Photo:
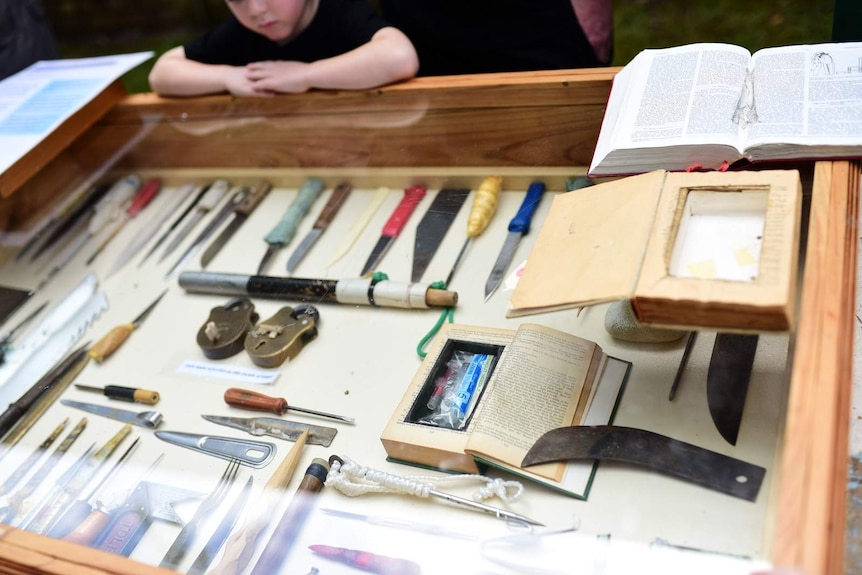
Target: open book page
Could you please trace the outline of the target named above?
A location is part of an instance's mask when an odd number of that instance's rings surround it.
[[[466,447],[469,452],[487,455],[515,467],[519,466],[527,452],[541,435],[550,430],[572,424],[586,379],[591,372],[596,344],[573,335],[534,324],[523,324],[518,330],[513,344],[507,347],[492,378],[493,392],[485,395],[474,418],[475,426]],[[555,463],[530,468],[532,473],[559,481],[564,471],[564,464]]]
[[[773,143],[835,146],[845,144],[858,146],[862,139],[862,43],[793,46],[763,49],[754,54],[752,58],[755,116],[747,127],[747,144],[751,146]],[[765,157],[777,157],[774,150]],[[754,150],[751,157],[755,160],[758,155]]]
[[[607,164],[605,157],[615,150],[641,150],[641,154],[659,156],[650,160],[650,165],[661,165],[660,148],[690,146],[690,156],[685,161],[710,167],[711,158],[700,158],[704,145],[724,146],[729,149],[721,153],[724,160],[733,161],[741,154],[740,129],[734,115],[746,84],[750,54],[746,49],[728,44],[701,43],[665,49],[644,50],[633,59],[615,79],[592,164],[589,173],[635,173],[651,169],[625,169],[632,157],[628,157],[615,169],[597,170],[600,164]],[[651,148],[660,149],[650,153]]]

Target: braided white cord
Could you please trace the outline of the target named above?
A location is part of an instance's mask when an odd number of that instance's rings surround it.
[[[507,503],[517,501],[523,493],[523,485],[516,481],[505,481],[498,478],[494,479],[476,474],[466,474],[436,477],[419,475],[401,476],[361,466],[348,458],[342,458],[343,462],[333,460],[325,485],[333,487],[340,492],[351,497],[369,493],[400,493],[423,497],[428,497],[431,491],[445,485],[461,484],[478,481],[484,483],[471,498],[476,501],[483,501],[495,496]]]

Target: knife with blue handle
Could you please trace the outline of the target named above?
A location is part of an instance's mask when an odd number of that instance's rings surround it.
[[[508,235],[486,282],[485,289],[485,300],[486,302],[499,286],[509,266],[522,236],[526,235],[529,231],[531,220],[545,190],[545,184],[541,182],[533,182],[529,187],[526,195],[518,211],[508,226]]]

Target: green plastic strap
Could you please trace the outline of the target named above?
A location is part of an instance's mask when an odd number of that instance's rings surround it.
[[[438,332],[447,319],[449,323],[454,323],[454,307],[445,307],[439,317],[436,323],[430,331],[422,338],[417,346],[416,351],[420,358],[424,359],[427,355],[427,353],[424,349],[428,343]],[[442,281],[431,283],[430,287],[436,289],[446,289],[446,284]]]

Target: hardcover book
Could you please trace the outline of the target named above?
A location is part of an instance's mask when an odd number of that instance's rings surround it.
[[[680,171],[696,165],[709,170],[733,163],[802,159],[862,157],[862,132],[858,118],[862,115],[862,43],[839,43],[766,48],[751,54],[742,47],[727,44],[701,43],[669,48],[642,51],[615,76],[589,173],[593,176],[628,175],[660,169]]]
[[[608,356],[596,343],[571,334],[536,324],[523,324],[516,330],[448,324],[441,329],[381,437],[390,460],[454,472],[477,473],[486,465],[498,468],[576,498],[587,499],[597,462],[553,463],[521,468],[520,463],[535,441],[547,431],[568,425],[595,425],[611,423],[630,368],[629,362]]]

